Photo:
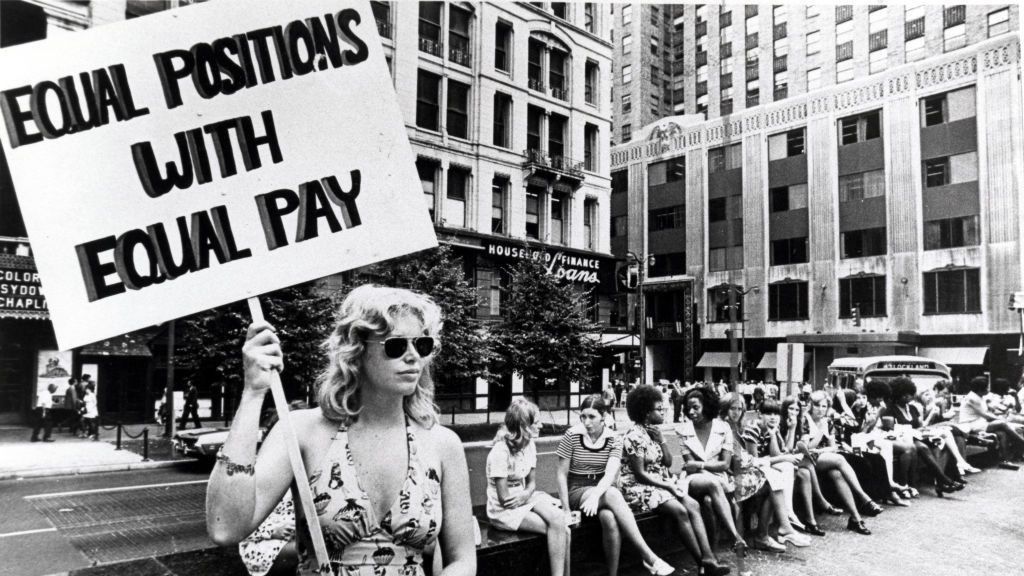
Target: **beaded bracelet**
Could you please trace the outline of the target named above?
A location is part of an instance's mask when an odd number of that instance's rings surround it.
[[[216,461],[225,464],[226,468],[226,472],[228,476],[232,476],[236,474],[245,474],[251,476],[253,476],[255,472],[254,463],[243,465],[233,462],[221,449],[216,456]]]

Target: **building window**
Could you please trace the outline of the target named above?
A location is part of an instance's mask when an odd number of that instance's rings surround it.
[[[597,200],[589,198],[584,201],[584,220],[583,224],[584,230],[584,240],[585,248],[589,250],[597,250],[597,237],[596,228],[594,224],[597,220]]]
[[[628,215],[620,215],[611,217],[611,228],[610,233],[612,237],[620,237],[628,235]]]
[[[624,169],[616,171],[611,173],[611,192],[613,195],[627,193],[629,185],[628,170]]]
[[[436,175],[438,163],[422,158],[417,158],[416,165],[428,208],[432,223],[434,220],[435,206]]]
[[[887,315],[886,296],[886,276],[862,276],[840,279],[839,284],[840,293],[839,312],[838,317],[843,318],[853,318],[853,310],[857,307],[860,317],[883,317]]]
[[[805,128],[800,128],[782,133],[769,136],[768,140],[769,154],[769,161],[772,161],[794,156],[805,154]]]
[[[513,28],[511,24],[498,19],[495,26],[495,69],[506,72],[511,72],[511,60],[510,55],[512,51],[512,46]]]
[[[550,114],[548,125],[548,152],[553,162],[563,162],[565,154],[565,139],[568,120],[566,117],[556,114]]]
[[[451,5],[449,12],[449,35],[448,39],[449,45],[448,52],[450,61],[468,68],[471,64],[470,24],[471,14],[467,11]]]
[[[622,42],[622,51],[624,55],[631,53],[632,39],[632,35],[624,35],[621,40]]]
[[[648,186],[658,186],[668,183],[679,182],[683,180],[685,176],[685,157],[681,156],[667,160],[651,163],[648,167]]]
[[[595,4],[592,2],[584,2],[584,29],[588,32],[593,34],[596,33],[595,16]]]
[[[966,246],[975,246],[980,244],[979,219],[978,215],[965,216],[924,222],[924,238],[925,250],[941,249]]]
[[[549,83],[552,96],[560,100],[564,101],[568,100],[568,92],[566,79],[567,73],[567,65],[568,59],[566,53],[558,50],[551,50],[549,56]]]
[[[449,135],[455,137],[464,139],[468,138],[469,85],[460,83],[453,80],[448,80],[447,114],[446,127]]]
[[[822,87],[822,72],[820,67],[808,70],[807,75],[808,91],[816,90]]]
[[[929,188],[948,185],[977,181],[978,177],[978,169],[977,150],[965,153],[946,157],[928,159],[923,162],[923,174],[925,188]]]
[[[528,188],[526,194],[526,205],[525,209],[526,221],[526,234],[527,238],[536,239],[540,238],[539,216],[540,212],[540,193],[536,191],[532,191]]]
[[[808,237],[797,237],[775,240],[771,241],[771,266],[796,264],[808,262]]]
[[[529,89],[542,92],[545,92],[544,82],[542,76],[542,59],[544,51],[543,43],[534,39],[530,39],[528,43],[528,83]]]
[[[837,84],[846,82],[852,80],[854,77],[854,60],[851,59],[836,63],[836,80]]]
[[[883,169],[839,176],[839,198],[840,202],[860,201],[865,199],[884,196],[886,188],[885,179],[885,173]]]
[[[988,37],[994,37],[1005,33],[1010,30],[1009,15],[1009,8],[1004,8],[988,14]]]
[[[441,32],[442,10],[443,3],[436,1],[425,1],[419,3],[419,47],[421,51],[437,56],[441,56]]]
[[[392,39],[392,32],[390,20],[390,3],[381,1],[371,1],[371,7],[379,34],[383,38]]]
[[[783,71],[775,73],[774,78],[774,100],[776,101],[784,99],[788,96],[788,72]]]
[[[980,269],[961,269],[956,270],[927,272],[923,274],[924,286],[924,314],[952,314],[981,313],[980,296]]]
[[[881,110],[877,110],[858,115],[846,117],[839,120],[840,143],[841,146],[869,140],[881,137]]]
[[[905,59],[907,63],[925,58],[927,54],[924,41],[924,37],[919,37],[912,40],[907,40],[905,43]]]
[[[813,3],[806,5],[805,14],[806,20],[810,21],[816,18],[820,15],[821,11],[821,5],[814,3]]]
[[[887,49],[887,29],[883,29],[876,32],[874,32],[869,35],[869,52],[873,53]]]
[[[466,201],[470,177],[470,172],[465,169],[452,167],[447,171],[447,191],[443,221],[446,226],[464,228],[466,224]]]
[[[598,167],[599,129],[596,125],[589,124],[585,124],[584,137],[584,169],[592,172],[597,171]]]
[[[707,299],[708,305],[708,322],[713,323],[722,323],[730,321],[730,314],[731,306],[735,306],[735,316],[737,320],[742,319],[744,298],[742,286],[735,286],[721,285],[707,290],[708,295]],[[730,304],[730,293],[732,293],[732,298],[733,304]]]
[[[840,234],[840,246],[841,258],[847,259],[887,254],[886,237],[886,227],[847,231]]]
[[[715,248],[708,250],[709,260],[709,270],[713,272],[718,271],[743,269],[743,245],[729,247]]]
[[[671,252],[669,253],[659,253],[655,255],[654,261],[649,270],[650,277],[660,277],[686,274],[686,252]],[[665,312],[659,314],[655,313],[656,319],[659,315],[662,320],[669,320],[673,318]],[[668,308],[668,313],[671,314],[671,304]]]
[[[759,105],[759,80],[755,79],[747,82],[746,97],[746,105],[748,108]]]
[[[955,26],[943,29],[943,47],[946,52],[955,50],[967,45],[966,24],[960,24]]]
[[[740,143],[730,145],[711,149],[708,152],[709,173],[715,173],[720,171],[737,169],[742,167],[742,149]]]
[[[439,108],[441,80],[440,76],[419,69],[417,88],[417,108],[416,123],[419,128],[435,131],[439,131]]]
[[[799,320],[808,319],[807,282],[786,282],[769,285],[769,306],[768,317],[769,321]]]
[[[626,143],[632,140],[631,124],[624,124],[622,127],[622,143]]]
[[[503,177],[495,176],[492,180],[492,202],[491,233],[496,234],[507,234],[505,214],[505,210],[507,194],[509,187],[509,180]]]
[[[552,13],[557,17],[561,19],[565,20],[567,16],[567,7],[566,2],[552,2],[551,5]]]
[[[806,36],[806,54],[809,56],[816,54],[820,52],[821,31],[811,31]]]
[[[648,232],[654,232],[672,229],[681,229],[685,227],[685,205],[678,205],[649,211],[648,224]]]
[[[631,111],[631,94],[622,94],[621,101],[621,108],[623,113],[627,113]]]
[[[853,16],[853,5],[839,5],[835,7],[836,15],[836,23],[839,24],[852,20]]]
[[[778,212],[802,209],[807,208],[807,183],[772,188],[769,192],[769,205],[770,212]]]
[[[588,60],[585,65],[585,103],[597,106],[597,95],[599,75],[599,66],[595,61]]]
[[[527,123],[527,148],[531,153],[535,152],[539,154],[542,150],[540,131],[541,118],[544,112],[539,108],[531,105],[528,106]]]
[[[728,198],[724,197],[714,198],[708,200],[708,219],[709,223],[724,221],[727,219],[728,209]]]
[[[627,25],[631,24],[632,6],[627,4],[622,7],[622,22],[623,26],[627,26]]]
[[[628,84],[631,82],[632,70],[631,65],[624,65],[622,68],[622,84]]]
[[[494,99],[493,145],[505,148],[511,148],[511,140],[512,96],[495,91]]]
[[[975,88],[972,86],[942,94],[927,97],[922,99],[921,111],[922,117],[921,122],[924,127],[970,118],[976,116]]]
[[[567,237],[565,227],[565,215],[567,204],[566,199],[560,195],[552,195],[550,207],[551,212],[550,235],[550,243],[560,245],[564,244]]]

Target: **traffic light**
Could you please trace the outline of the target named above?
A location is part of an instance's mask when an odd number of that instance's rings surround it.
[[[630,265],[627,267],[626,280],[626,284],[627,288],[631,290],[635,290],[639,284],[639,268],[635,265]]]
[[[850,310],[853,321],[853,325],[858,327],[861,326],[861,319],[860,310],[859,306],[855,306]]]

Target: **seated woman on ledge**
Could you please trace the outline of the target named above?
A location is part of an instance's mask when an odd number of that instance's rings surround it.
[[[826,417],[829,409],[829,401],[824,392],[819,390],[812,393],[810,397],[810,410],[803,422],[804,429],[801,439],[815,462],[816,471],[829,477],[834,484],[842,506],[850,516],[847,526],[849,530],[865,535],[872,534],[864,524],[861,514],[874,516],[884,511],[864,491],[853,469],[847,461],[839,454],[831,423]]]
[[[958,491],[964,487],[957,474],[952,478],[946,475],[945,468],[946,458],[951,456],[949,445],[954,445],[951,438],[946,442],[945,437],[936,433],[932,435],[921,432],[922,424],[918,407],[911,403],[916,391],[916,385],[907,377],[898,377],[890,382],[891,402],[880,414],[880,418],[891,417],[896,426],[904,427],[907,431],[903,436],[913,443],[918,461],[924,462],[934,476],[936,494],[940,497],[946,492]],[[938,458],[933,452],[933,447],[941,449]]]
[[[825,532],[819,526],[815,517],[814,504],[817,500],[825,508],[833,508],[824,498],[819,487],[813,461],[796,450],[796,430],[801,418],[800,405],[796,397],[790,397],[780,406],[778,401],[770,399],[764,402],[761,409],[761,421],[764,429],[759,440],[759,454],[770,457],[773,464],[781,457],[788,457],[795,467],[795,493],[799,494],[799,499],[805,512],[805,516],[800,525],[793,523],[797,529],[816,536],[824,536]],[[796,515],[792,500],[789,508]]]
[[[977,376],[970,381],[970,392],[964,399],[960,407],[958,423],[958,427],[966,433],[981,432],[995,433],[1003,439],[1004,451],[1011,451],[1018,455],[1024,450],[1024,438],[1016,428],[1004,419],[999,417],[988,410],[984,398],[989,389],[989,383],[987,378],[983,376]]]
[[[602,526],[604,550],[609,576],[617,576],[621,541],[620,531],[640,551],[646,570],[657,576],[666,576],[674,572],[674,568],[655,555],[642,537],[633,514],[621,492],[615,486],[620,469],[622,454],[622,443],[605,425],[604,415],[610,410],[599,394],[586,397],[580,404],[580,424],[573,426],[563,435],[556,452],[559,459],[557,474],[559,496],[564,510],[580,510],[586,516],[598,516]]]
[[[759,503],[758,535],[753,543],[756,548],[774,552],[786,552],[786,542],[798,547],[810,546],[810,538],[797,533],[791,524],[789,518],[791,511],[784,492],[787,483],[792,486],[794,474],[794,458],[787,456],[776,457],[774,463],[782,469],[772,467],[772,457],[758,458],[757,451],[761,434],[755,429],[743,429],[743,416],[746,410],[745,398],[737,393],[730,393],[721,398],[720,418],[729,425],[734,447],[732,472],[737,489],[736,501],[749,499]],[[771,536],[769,527],[773,519],[779,528],[776,539]]]
[[[491,525],[502,530],[532,532],[546,535],[547,541],[551,576],[562,576],[568,572],[568,532],[564,513],[556,499],[544,492],[536,492],[535,475],[537,460],[534,438],[540,434],[539,408],[527,399],[520,397],[513,400],[506,412],[503,428],[499,431],[486,462],[487,488],[487,515]]]
[[[683,400],[686,419],[675,430],[681,441],[685,485],[689,494],[708,505],[732,538],[734,552],[741,557],[745,552],[746,544],[736,527],[733,511],[728,499],[735,487],[728,473],[732,463],[733,439],[729,426],[717,417],[719,410],[719,399],[711,388],[697,387],[687,392]]]
[[[945,430],[952,442],[958,469],[962,475],[979,473],[981,470],[969,464],[964,457],[966,453],[967,435],[953,423],[957,417],[957,409],[951,406],[948,381],[940,380],[934,384],[932,389],[923,391],[918,396],[918,400],[924,408],[921,418],[923,428],[939,431]]]
[[[679,481],[669,472],[672,462],[672,456],[658,426],[664,422],[665,405],[661,393],[652,386],[643,385],[630,392],[626,400],[627,413],[634,424],[626,432],[623,438],[623,448],[624,456],[620,478],[623,494],[633,508],[642,511],[653,510],[672,519],[679,530],[686,548],[698,562],[698,574],[710,576],[724,576],[730,572],[730,568],[720,565],[709,542],[698,502],[687,494],[686,479]]]

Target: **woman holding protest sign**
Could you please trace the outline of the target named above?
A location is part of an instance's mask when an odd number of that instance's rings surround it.
[[[339,574],[415,576],[424,574],[423,558],[438,540],[444,563],[443,576],[468,576],[475,573],[475,558],[466,461],[461,444],[455,434],[437,424],[429,362],[440,347],[441,311],[430,298],[410,291],[369,285],[354,289],[341,304],[335,328],[325,344],[329,364],[318,385],[319,408],[292,412],[293,426],[309,475],[319,526],[325,538],[332,572]],[[284,367],[280,341],[269,323],[255,322],[249,327],[243,354],[245,385],[234,423],[212,473],[207,494],[207,527],[212,539],[221,544],[235,544],[247,536],[271,513],[293,481],[282,426],[274,427],[256,456],[259,414],[274,371]],[[297,530],[300,574],[318,574],[309,531],[300,513]],[[380,458],[380,454],[400,454],[402,458]]]

